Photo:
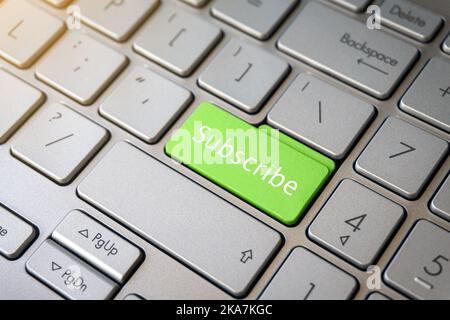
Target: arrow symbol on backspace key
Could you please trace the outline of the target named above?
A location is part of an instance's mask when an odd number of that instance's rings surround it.
[[[357,60],[358,65],[362,65],[361,64],[366,66],[387,76],[388,75],[390,74],[385,71],[370,64],[364,61],[365,60],[361,58]]]

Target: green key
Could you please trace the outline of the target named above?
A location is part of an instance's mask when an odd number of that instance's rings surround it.
[[[205,101],[193,113],[180,129],[176,131],[166,146],[166,153],[174,159],[178,161],[278,220],[287,225],[292,225],[296,223],[324,184],[335,169],[334,162],[317,152],[272,128],[266,125],[257,128],[245,122],[214,105]]]

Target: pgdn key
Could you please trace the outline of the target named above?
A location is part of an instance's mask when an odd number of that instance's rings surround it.
[[[33,255],[26,264],[26,268],[28,272],[66,298],[73,300],[97,300],[110,299],[118,291],[118,285],[111,280],[101,274],[85,263],[68,252],[51,240],[47,240],[41,246]]]

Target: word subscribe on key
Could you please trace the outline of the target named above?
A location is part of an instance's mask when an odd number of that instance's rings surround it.
[[[228,113],[215,105],[206,102],[201,104],[180,129],[176,131],[166,146],[166,153],[174,159],[200,174],[276,219],[287,225],[292,225],[296,223],[332,173],[335,168],[334,162],[306,146],[266,125],[255,127]]]

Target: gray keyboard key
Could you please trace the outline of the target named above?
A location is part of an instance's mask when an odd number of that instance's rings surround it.
[[[405,215],[404,209],[400,206],[365,187],[351,180],[344,180],[338,187],[314,221],[308,231],[309,236],[314,240],[353,264],[362,269],[374,264],[398,228]]]
[[[27,130],[20,135],[18,139],[11,148],[12,154],[19,159],[53,180],[57,183],[63,185],[70,183],[77,174],[108,140],[109,136],[108,132],[103,128],[81,115],[67,107],[59,104],[51,104],[41,113],[27,126]]]
[[[86,105],[92,104],[103,91],[115,78],[127,64],[127,58],[123,55],[110,48],[96,40],[87,36],[81,32],[71,31],[56,44],[36,69],[36,74],[37,78],[70,97],[81,104]]]
[[[74,0],[44,0],[44,1],[53,6],[57,8],[63,8],[67,6],[67,5],[73,1]]]
[[[430,206],[432,211],[437,214],[450,221],[450,176],[449,176],[441,187],[436,195],[433,199]]]
[[[5,143],[10,137],[37,108],[45,101],[45,97],[43,93],[0,68],[0,107],[0,133],[0,144]]]
[[[206,2],[207,4],[209,0],[180,0],[182,1],[197,8],[199,8],[205,5],[206,5]]]
[[[117,144],[78,187],[80,197],[124,224],[152,243],[156,245],[221,287],[232,295],[240,297],[245,295],[282,243],[282,239],[279,233],[256,220],[220,198],[129,144],[123,142]],[[123,189],[119,186],[132,186]]]
[[[70,213],[57,227],[52,234],[52,238],[61,245],[104,273],[117,282],[123,284],[136,269],[142,261],[143,257],[142,251],[116,233],[80,211],[76,210]]]
[[[424,8],[414,4],[410,1],[398,0],[383,0],[381,7],[381,22],[382,24],[400,32],[417,40],[423,42],[427,42],[432,39],[440,28],[443,21],[441,17],[429,11]]]
[[[222,33],[220,29],[176,7],[170,5],[166,5],[157,12],[149,21],[138,36],[134,44],[134,48],[138,53],[151,60],[160,64],[175,73],[181,76],[189,76],[197,67],[222,37]]]
[[[192,94],[187,90],[151,71],[141,67],[136,67],[108,98],[100,107],[100,114],[131,133],[148,143],[156,143],[170,126],[186,108],[192,100]]]
[[[254,113],[258,111],[288,73],[290,69],[289,65],[277,57],[251,45],[242,43],[236,40],[231,40],[201,75],[199,79],[200,86],[232,104],[249,113]]]
[[[280,50],[344,81],[378,98],[384,99],[389,97],[415,61],[418,56],[417,49],[378,30],[369,30],[365,25],[331,9],[324,5],[314,2],[309,2],[280,40],[278,44]],[[315,42],[310,39],[317,39]]]
[[[353,277],[306,249],[301,247],[296,247],[290,254],[262,294],[260,300],[340,300],[351,299],[358,286],[357,282]]]
[[[449,147],[447,142],[436,137],[406,122],[396,118],[388,118],[358,159],[355,166],[358,172],[367,177],[408,199],[414,199],[419,196],[447,154]]]
[[[0,205],[0,254],[10,260],[17,259],[32,242],[33,242],[37,235],[36,229],[26,222],[18,217],[14,214]]]
[[[406,112],[450,133],[450,62],[440,58],[433,58],[429,62],[402,99],[400,103],[400,108]]]
[[[20,68],[27,68],[31,66],[37,58],[45,52],[61,35],[65,30],[64,23],[59,19],[39,8],[28,1],[24,0],[14,0],[12,1],[0,1],[0,57]]]
[[[268,39],[274,32],[283,20],[285,16],[289,13],[296,4],[298,0],[279,0],[275,1],[271,0],[219,0],[214,3],[211,11],[214,16],[250,35],[258,39],[263,40]]]
[[[139,295],[135,294],[130,294],[126,296],[123,300],[125,300],[140,301],[147,300],[145,299]]]
[[[105,0],[78,0],[76,4],[80,9],[81,18],[82,22],[103,33],[114,40],[122,42],[128,39],[138,27],[156,8],[159,4],[159,0],[150,0],[128,1],[121,0],[117,1]]]
[[[94,269],[50,240],[46,240],[38,249],[27,262],[26,267],[28,272],[67,299],[76,300],[100,300],[112,298],[119,288],[119,286],[111,280],[104,276]]]
[[[442,49],[445,53],[450,54],[450,34],[449,34],[446,39],[442,46]]]
[[[335,159],[342,159],[346,155],[372,119],[376,112],[374,107],[308,74],[300,74],[270,112],[268,116],[268,122],[275,127],[318,150]]]
[[[367,8],[368,6],[372,1],[373,0],[329,0],[336,3],[346,8],[355,12],[360,12]]]
[[[412,298],[427,300],[450,300],[450,233],[430,222],[421,219],[416,225],[388,267],[384,275],[385,281],[390,285]]]
[[[366,300],[379,301],[386,301],[393,300],[388,297],[382,294],[377,292],[372,292],[366,299]]]
[[[136,67],[108,98],[100,107],[100,114],[111,121],[148,143],[156,143],[170,126],[186,108],[192,100],[192,94],[187,90],[151,71],[141,67]]]

